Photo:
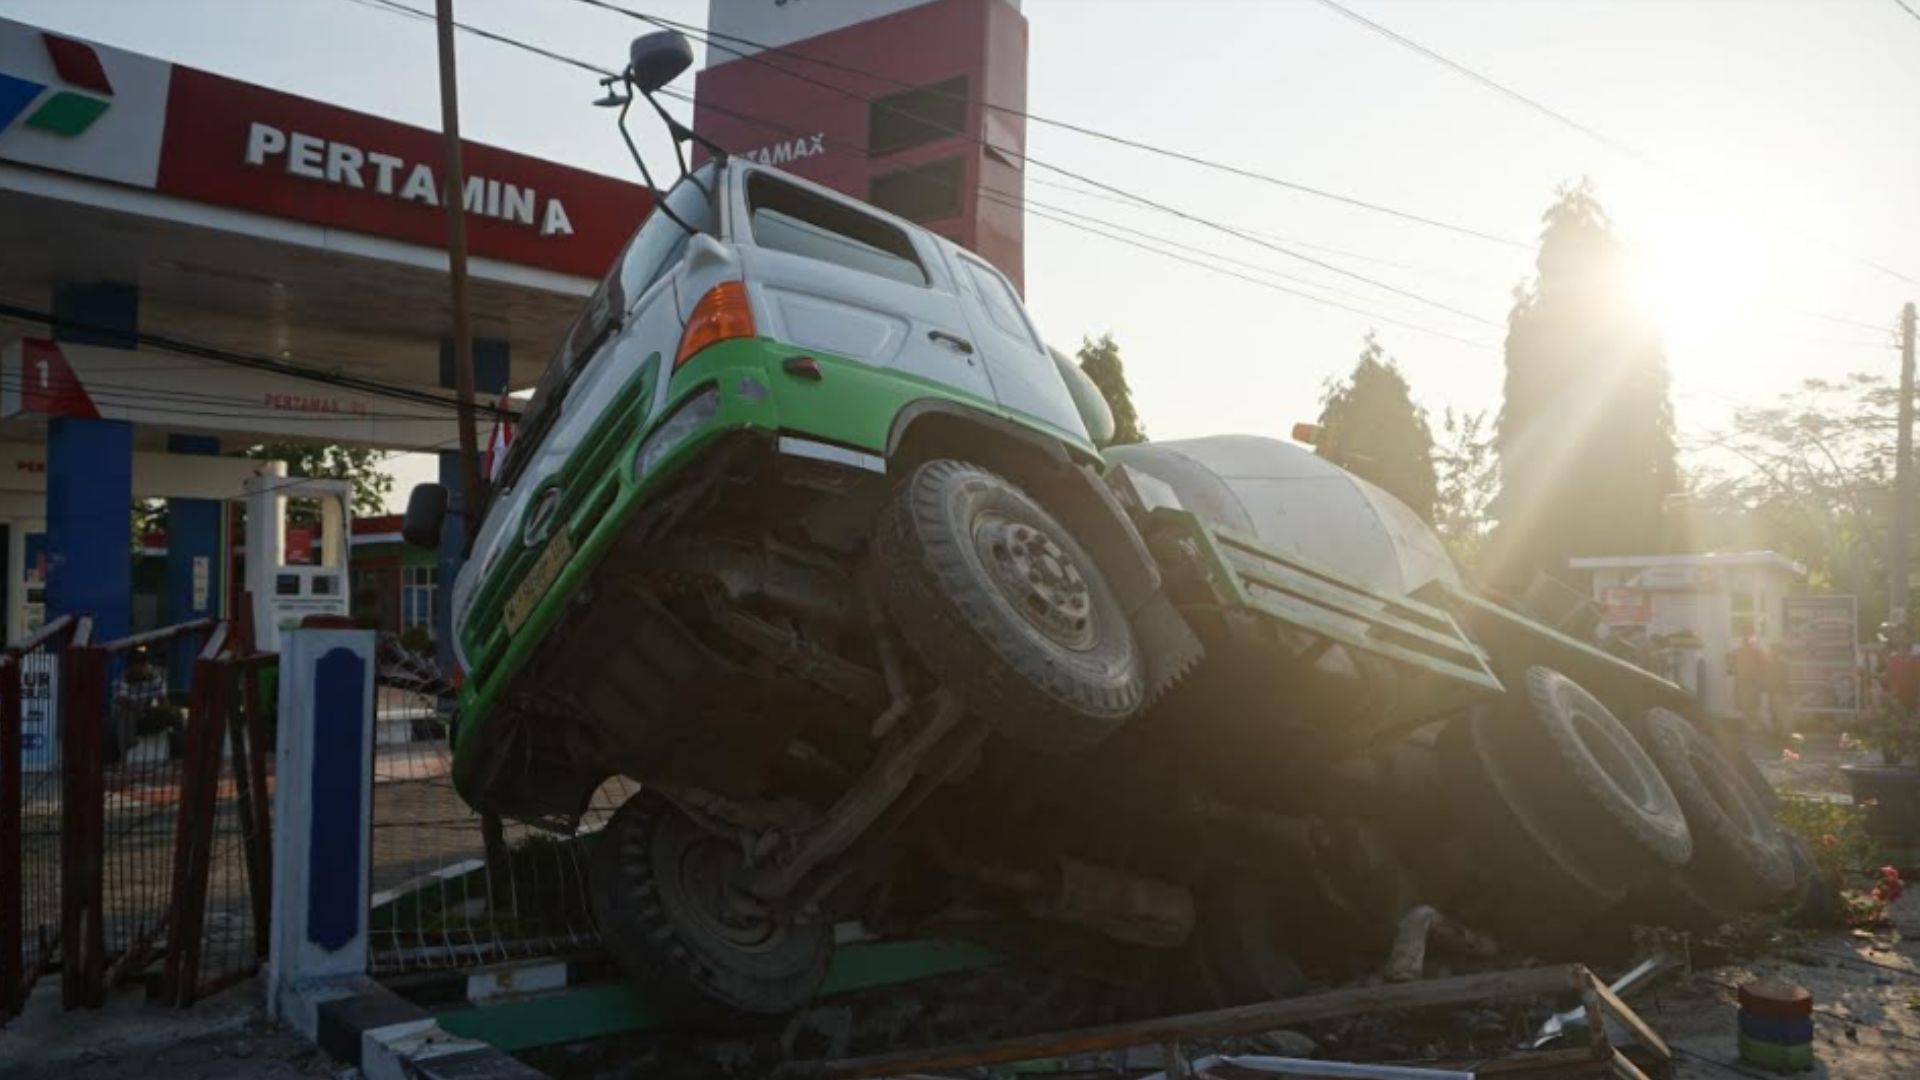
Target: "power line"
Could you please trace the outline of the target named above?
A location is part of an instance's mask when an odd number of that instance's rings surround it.
[[[1698,192],[1701,188],[1697,181],[1634,147],[1580,121],[1360,14],[1337,0],[1317,0],[1325,7],[1402,47],[1430,60],[1568,128],[1600,143],[1671,179],[1676,180]],[[1795,232],[1858,264],[1907,284],[1920,285],[1920,280],[1871,259],[1846,252],[1829,241],[1795,227]],[[1894,0],[1906,8],[1905,0]]]
[[[659,27],[681,30],[745,59],[772,53],[928,96],[993,111],[1102,141],[1411,222],[1508,247],[1531,249],[1532,244],[1353,196],[1209,158],[975,98],[915,84],[850,65],[802,53],[790,47],[770,45],[661,16],[643,14],[605,0],[575,0],[582,3],[647,21]],[[715,42],[717,37],[756,50],[754,55]],[[769,68],[796,77],[804,76],[762,60]]]
[[[1358,308],[1311,293],[1282,287],[1268,281],[1262,281],[1235,274],[1231,274],[1264,286],[1272,288],[1307,300],[1350,312],[1381,322],[1404,327],[1416,331],[1460,342],[1475,347],[1486,347],[1484,343],[1474,341],[1405,321],[1374,311]],[[1288,251],[1271,244],[1267,244],[1254,240],[1258,246],[1273,248],[1296,258],[1300,258],[1344,276],[1353,277],[1386,292],[1413,297],[1429,304],[1439,306],[1463,317],[1495,327],[1502,325],[1454,308],[1450,308],[1435,301],[1428,300],[1386,283],[1377,281],[1333,265]],[[479,32],[464,24],[455,22],[456,28],[475,32],[494,41],[553,59],[558,59],[568,63],[572,66],[594,70],[598,69],[574,58],[552,54],[551,51],[528,45],[510,37],[489,32]],[[703,107],[732,118],[755,124],[777,133],[792,136],[799,134],[791,128],[763,117],[759,117],[706,103]],[[432,18],[427,13],[410,8],[393,0],[352,0],[361,4],[408,14],[422,18]],[[1167,252],[1139,243],[1131,243],[1132,246],[1182,262],[1218,271],[1218,267],[1188,259],[1176,257]],[[1202,252],[1216,259],[1223,259],[1230,262],[1240,262],[1228,256],[1157,237],[1151,237],[1157,242],[1171,244],[1192,251]],[[1270,268],[1258,267],[1259,271],[1321,288],[1332,290],[1332,285],[1290,277]],[[661,91],[663,95],[675,100],[691,103],[694,98],[682,92],[668,88]],[[1158,204],[1144,198],[1120,192],[1132,201],[1150,208],[1157,208]],[[1077,226],[1083,231],[1102,236],[1108,235],[1082,226]],[[1126,228],[1110,222],[1102,222],[1109,228],[1122,229]],[[634,13],[627,13],[632,17],[646,21],[649,17]],[[1076,227],[1074,222],[1058,221],[1070,227]],[[1122,238],[1109,236],[1106,238],[1126,242]],[[865,151],[864,147],[853,147],[857,151]],[[1098,183],[1097,181],[1083,180],[1082,182]],[[1073,213],[1065,210],[1060,213]],[[1343,295],[1354,295],[1349,292]]]
[[[759,48],[764,52],[781,53],[900,86],[909,84],[845,65],[808,57],[792,50],[767,47],[733,35],[711,34],[694,25],[637,12],[600,0],[576,0],[658,26],[687,30],[714,47],[765,64],[761,57],[750,56],[711,39],[717,36]],[[1253,237],[1262,237],[1296,246],[1318,249],[1334,254],[1415,272],[1458,279],[1457,273],[1418,267],[1343,249],[1308,243],[1259,231],[1246,226],[1219,226],[1242,240],[1259,244]],[[1100,199],[1121,205],[1163,212],[1168,210],[1154,201],[1098,181],[1084,180],[1106,190],[1094,191],[1038,176],[1027,176],[1025,182],[1054,187],[1088,198]],[[612,74],[608,69],[502,34],[456,21],[455,27],[486,39],[597,74]],[[801,134],[787,125],[707,102],[698,102],[700,107],[723,116],[753,124],[775,133],[791,137]],[[1886,329],[1880,325],[1799,307],[1787,302],[1776,302],[1775,307],[1809,317],[1838,324],[1873,330]],[[1255,266],[1229,256],[1128,229],[1115,223],[1094,218],[1086,218],[1108,227],[1147,236],[1156,242],[1167,243],[1245,266]],[[1321,260],[1308,260],[1314,264],[1388,292],[1406,295],[1406,291]],[[394,0],[351,0],[362,5],[393,11],[429,21],[433,18],[431,13],[411,8]],[[824,86],[836,92],[878,104],[850,90],[824,83],[767,63],[772,70],[790,77]],[[696,104],[694,96],[670,88],[662,89],[663,96],[689,104]],[[989,108],[1002,108],[992,104],[954,95],[942,95]],[[1303,281],[1267,267],[1254,267],[1262,272],[1298,281]],[[1350,296],[1354,294],[1335,289],[1326,283],[1312,282],[1314,286]],[[1043,162],[1033,162],[1058,172],[1067,172]],[[853,152],[868,153],[868,147],[852,146]],[[1052,207],[1055,213],[1074,214],[1064,208]],[[1500,325],[1489,320],[1477,320],[1489,325]],[[1299,259],[1298,252],[1282,251]],[[965,134],[949,128],[944,128],[952,134]],[[981,140],[969,138],[976,144],[985,145]],[[1048,122],[1045,118],[1031,117],[1042,122]],[[1174,216],[1186,216],[1177,210]]]
[[[1235,258],[1210,249],[1199,247],[1102,218],[1037,200],[1015,193],[983,185],[977,189],[998,203],[1018,209],[1028,208],[1042,210],[1134,236],[1143,240],[1192,253],[1292,282],[1298,285],[1321,289],[1331,294],[1365,302],[1376,302],[1378,298],[1349,290],[1345,290],[1323,282],[1286,273],[1265,265]]]
[[[1492,343],[1477,341],[1415,324],[1312,294],[1212,263],[1208,263],[1159,248],[1115,233],[1111,233],[1071,220],[1028,207],[1025,212],[1044,220],[1145,251],[1215,273],[1279,292],[1360,315],[1373,320],[1442,338],[1470,347],[1490,351],[1498,351],[1498,347]],[[1006,205],[1017,205],[1008,200]]]
[[[1370,285],[1473,322],[1496,328],[1504,324],[1412,291],[1370,277],[1243,232],[1213,220],[1152,199],[1010,148],[993,145],[958,128],[937,122],[844,87],[768,63],[761,56],[740,50],[693,31],[706,44],[734,53],[746,61],[759,64],[788,77],[858,100],[1008,157],[1013,157],[1091,186],[1139,200],[1143,204],[1201,226]],[[577,3],[613,11],[660,28],[677,29],[654,17],[602,0],[572,0]]]
[[[1920,22],[1920,11],[1911,6],[1906,0],[1893,0],[1893,2],[1909,15]]]

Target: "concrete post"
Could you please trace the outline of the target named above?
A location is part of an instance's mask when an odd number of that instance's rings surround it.
[[[374,728],[375,633],[366,630],[296,629],[283,632],[280,653],[278,733],[273,818],[272,928],[266,983],[267,1009],[314,1038],[320,1003],[365,991],[368,956],[369,838]]]

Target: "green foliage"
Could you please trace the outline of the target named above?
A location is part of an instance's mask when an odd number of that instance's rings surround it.
[[[1438,487],[1433,524],[1456,562],[1464,567],[1475,568],[1486,538],[1488,509],[1498,481],[1497,463],[1484,412],[1456,414],[1450,407],[1444,414],[1440,435],[1433,452]]]
[[[1357,364],[1344,383],[1330,381],[1323,390],[1317,453],[1392,494],[1428,522],[1433,522],[1437,493],[1433,438],[1424,410],[1413,402],[1408,384],[1394,361],[1387,356],[1373,333],[1368,332]]]
[[[1508,326],[1504,399],[1494,432],[1502,486],[1494,508],[1499,521],[1495,577],[1506,583],[1525,582],[1536,570],[1565,575],[1570,556],[1652,552],[1660,547],[1663,502],[1680,488],[1664,345],[1655,322],[1632,298],[1625,255],[1603,208],[1585,181],[1563,189],[1545,215],[1535,281],[1517,291]]]
[[[1701,445],[1702,455],[1720,462],[1704,474],[1698,485],[1701,505],[1724,519],[1739,519],[1748,526],[1747,546],[1771,548],[1807,564],[1812,586],[1859,597],[1863,626],[1877,625],[1885,616],[1887,538],[1892,511],[1891,486],[1896,447],[1897,388],[1882,376],[1856,373],[1833,379],[1809,379],[1768,406],[1737,408],[1731,428]]]
[[[394,488],[393,478],[379,467],[385,456],[382,452],[367,448],[332,445],[289,444],[260,444],[246,450],[246,456],[254,459],[286,461],[290,476],[320,479],[343,479],[353,484],[353,510],[356,515],[371,516],[385,512],[386,498]],[[308,517],[296,503],[289,508],[289,519],[305,524]]]
[[[1811,798],[1784,798],[1776,814],[1778,822],[1807,841],[1815,863],[1817,880],[1827,895],[1827,903],[1819,906],[1839,925],[1854,926],[1875,924],[1883,917],[1885,896],[1877,886],[1861,889],[1884,859],[1884,849],[1866,832],[1866,808],[1852,804]]]
[[[1101,392],[1113,414],[1115,423],[1114,445],[1144,442],[1147,436],[1131,397],[1118,347],[1111,334],[1107,332],[1096,341],[1086,337],[1076,355],[1081,368]]]

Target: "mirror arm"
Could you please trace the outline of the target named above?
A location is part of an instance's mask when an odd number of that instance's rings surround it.
[[[654,208],[663,213],[690,235],[695,235],[700,231],[690,225],[667,205],[666,192],[661,191],[653,180],[642,156],[632,138],[627,125],[627,118],[631,106],[632,96],[631,91],[621,105],[617,125],[630,154],[655,198]],[[631,90],[631,79],[628,84]]]
[[[667,126],[674,140],[678,155],[680,143],[689,141],[694,142],[707,149],[718,161],[723,163],[731,156],[728,151],[710,138],[671,116],[650,92],[646,96],[649,103]],[[689,170],[686,161],[682,157],[680,165],[684,176]]]

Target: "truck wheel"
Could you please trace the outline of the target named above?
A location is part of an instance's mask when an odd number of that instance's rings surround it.
[[[740,1012],[775,1015],[793,1012],[812,1001],[827,972],[832,942],[830,925],[823,921],[798,925],[748,895],[739,883],[745,868],[739,847],[701,828],[664,797],[643,789],[618,809],[592,845],[592,900],[603,943],[631,982],[670,1008],[711,1013],[715,1004]]]
[[[1557,832],[1577,845],[1598,870],[1632,881],[1652,870],[1684,866],[1691,857],[1694,846],[1683,809],[1657,767],[1625,727],[1594,696],[1567,677],[1549,668],[1534,666],[1525,672],[1526,710],[1510,710],[1498,718],[1503,732],[1494,749],[1509,761],[1512,778],[1533,790],[1539,811],[1561,818]]]
[[[1009,481],[975,466],[950,459],[921,464],[902,485],[878,524],[874,546],[884,574],[888,609],[905,640],[933,674],[954,690],[976,715],[995,718],[1004,734],[1025,746],[1049,752],[1073,751],[1095,745],[1140,709],[1144,695],[1142,664],[1129,621],[1094,562],[1064,526]]]
[[[1708,907],[1721,911],[1755,911],[1792,892],[1793,868],[1790,855],[1762,803],[1714,741],[1688,721],[1667,709],[1653,708],[1642,716],[1645,746],[1684,809],[1694,841],[1694,859],[1681,873],[1685,894],[1699,897]]]

